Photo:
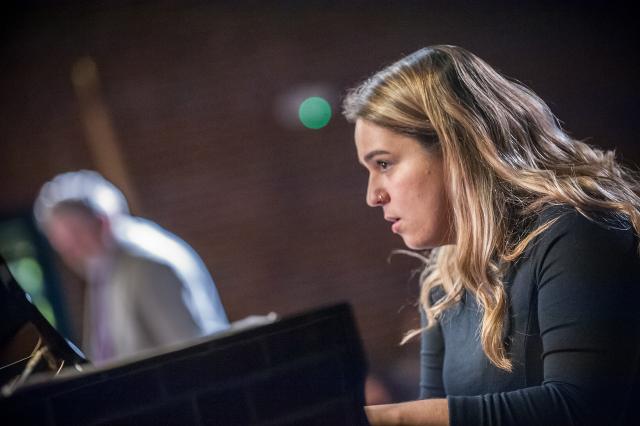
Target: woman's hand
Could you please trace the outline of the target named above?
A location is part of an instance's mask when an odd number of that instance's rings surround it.
[[[420,426],[449,426],[448,404],[446,399],[428,399],[392,404],[368,406],[364,408],[369,422],[373,426],[411,425]]]

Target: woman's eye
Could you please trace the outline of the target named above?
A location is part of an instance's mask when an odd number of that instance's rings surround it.
[[[378,167],[382,170],[387,170],[389,166],[389,162],[382,160],[378,160],[377,163]]]

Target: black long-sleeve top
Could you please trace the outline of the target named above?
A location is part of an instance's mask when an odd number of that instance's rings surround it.
[[[505,276],[505,284],[509,300],[508,332],[505,341],[514,366],[510,374],[491,364],[482,349],[479,337],[481,313],[474,297],[467,293],[460,303],[446,311],[437,325],[423,333],[421,355],[421,398],[444,397],[448,399],[451,425],[599,425],[640,424],[640,260],[637,249],[638,240],[628,223],[610,218],[592,222],[567,206],[548,209],[538,218],[536,226],[558,216],[559,220],[533,241]]]

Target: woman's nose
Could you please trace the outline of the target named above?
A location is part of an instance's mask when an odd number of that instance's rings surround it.
[[[367,193],[367,204],[371,207],[375,207],[384,205],[390,201],[389,194],[383,189],[380,188],[376,189],[369,189]]]

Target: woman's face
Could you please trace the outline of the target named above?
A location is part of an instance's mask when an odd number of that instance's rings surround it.
[[[392,223],[391,230],[402,237],[406,246],[412,249],[427,249],[453,243],[454,236],[451,211],[446,193],[441,154],[435,150],[429,151],[414,138],[397,133],[362,119],[358,119],[355,128],[355,141],[359,160],[369,172],[369,177],[366,197],[368,205],[372,207],[382,206],[384,218]]]

